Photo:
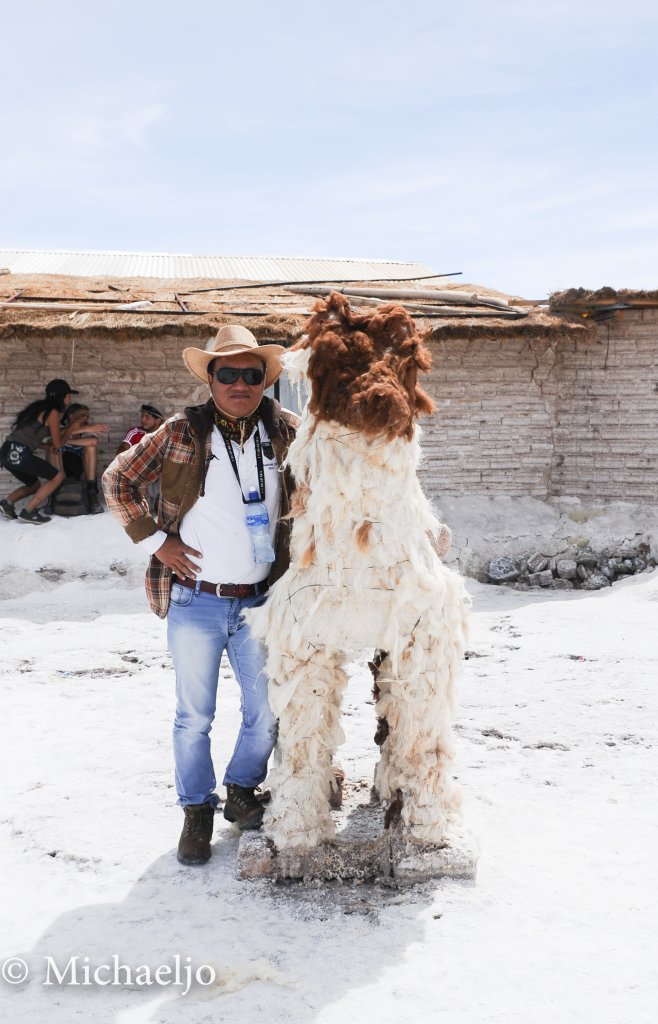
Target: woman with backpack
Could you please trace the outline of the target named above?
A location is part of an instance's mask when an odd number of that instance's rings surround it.
[[[79,394],[64,379],[54,379],[47,384],[44,398],[32,402],[17,414],[7,438],[0,448],[0,465],[11,473],[22,484],[4,499],[0,500],[0,512],[7,518],[35,524],[43,524],[50,521],[50,517],[40,511],[39,506],[64,481],[64,473],[34,453],[38,447],[46,447],[46,440],[50,439],[49,449],[58,453],[62,446],[61,419],[74,394]],[[15,503],[25,498],[31,498],[19,514],[15,511]]]

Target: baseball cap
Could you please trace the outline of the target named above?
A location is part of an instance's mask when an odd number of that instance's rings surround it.
[[[46,396],[50,398],[58,398],[63,399],[68,394],[72,394],[76,395],[80,393],[78,390],[71,388],[67,381],[63,379],[52,379],[46,386]]]

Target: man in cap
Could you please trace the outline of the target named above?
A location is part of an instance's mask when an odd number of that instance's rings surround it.
[[[206,404],[189,407],[117,457],[104,474],[106,504],[132,538],[151,555],[146,580],[147,595],[154,613],[168,620],[168,643],[175,667],[177,704],[173,733],[176,789],[186,817],[178,848],[178,860],[184,864],[202,864],[210,858],[214,811],[219,802],[210,749],[210,731],[214,717],[221,656],[225,649],[241,691],[242,720],[235,747],[223,779],[228,793],[223,815],[242,830],[260,828],[264,809],[255,791],[264,779],[276,736],[276,722],[268,706],[264,648],[252,637],[242,612],[265,601],[267,589],[287,569],[289,558],[291,475],[280,470],[295,432],[298,418],[263,393],[281,374],[281,345],[259,345],[249,330],[238,325],[222,327],[205,349],[186,348],[182,356],[189,370],[210,389]],[[259,561],[247,521],[251,501],[267,509],[273,562]],[[161,490],[155,519],[139,489],[159,479]]]
[[[163,415],[158,408],[152,403],[145,403],[141,405],[140,414],[140,424],[131,428],[126,434],[117,450],[117,454],[125,451],[143,438],[146,434],[151,433],[160,427],[164,419]]]

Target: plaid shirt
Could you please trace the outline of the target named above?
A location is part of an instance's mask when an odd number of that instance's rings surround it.
[[[108,508],[124,527],[132,540],[138,543],[158,530],[177,535],[182,518],[204,492],[205,479],[211,456],[211,437],[213,426],[213,407],[210,399],[205,405],[186,408],[184,413],[170,418],[161,427],[115,458],[103,475],[103,486]],[[278,402],[265,397],[260,405],[260,417],[269,435],[278,465],[282,466],[299,421],[294,413],[282,409]],[[281,501],[275,548],[276,558],[268,579],[273,584],[288,568],[291,521],[288,515],[294,483],[288,468],[281,472]],[[161,618],[166,617],[169,605],[172,570],[152,555],[146,573],[146,593],[152,610]],[[155,520],[150,512],[147,499],[139,489],[160,479],[160,492]]]

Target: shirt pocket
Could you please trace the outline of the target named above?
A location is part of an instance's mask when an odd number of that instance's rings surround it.
[[[163,462],[161,480],[161,494],[164,501],[170,506],[180,507],[189,484],[193,467],[191,462],[186,459],[176,459],[169,455]]]

